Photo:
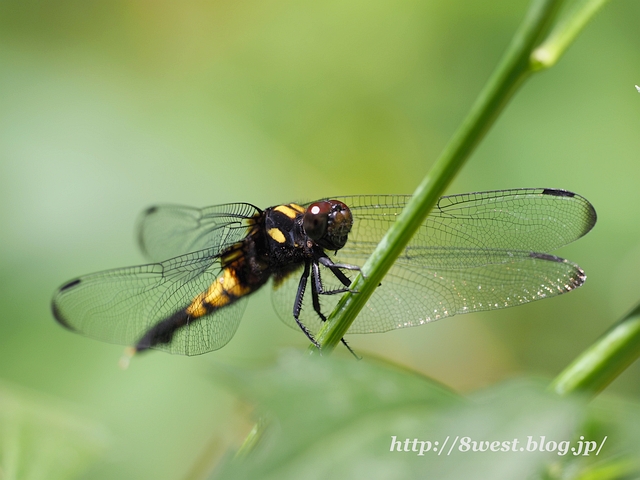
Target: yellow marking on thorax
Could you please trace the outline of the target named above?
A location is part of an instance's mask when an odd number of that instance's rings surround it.
[[[296,204],[290,204],[286,205],[280,205],[274,208],[274,211],[277,211],[283,214],[289,218],[294,219],[297,215],[305,212],[304,208]]]
[[[279,243],[285,243],[285,236],[281,230],[277,228],[272,228],[267,231],[267,232],[270,237],[274,240]]]
[[[242,297],[251,291],[250,287],[241,285],[238,280],[235,271],[229,268],[225,268],[222,276],[216,279],[209,287],[206,291],[196,296],[190,305],[186,308],[186,313],[195,318],[200,317],[208,313],[205,303],[215,308],[219,308],[229,304],[231,300]]]

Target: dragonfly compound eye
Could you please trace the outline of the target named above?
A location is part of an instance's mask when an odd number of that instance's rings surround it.
[[[307,235],[313,240],[317,242],[324,236],[327,229],[328,220],[331,209],[331,204],[327,201],[314,202],[309,206],[303,217],[303,227]]]
[[[309,206],[303,218],[303,226],[307,235],[321,247],[331,250],[337,250],[341,248],[345,245],[353,223],[352,214],[347,205],[342,202],[335,200],[315,202]]]

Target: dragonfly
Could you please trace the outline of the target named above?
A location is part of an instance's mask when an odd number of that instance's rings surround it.
[[[282,204],[262,209],[248,203],[232,203],[202,208],[172,205],[153,206],[143,213],[136,229],[141,250],[152,263],[89,274],[64,283],[54,294],[51,309],[56,320],[69,330],[104,341],[130,346],[130,354],[151,349],[186,355],[198,355],[221,348],[231,340],[238,327],[249,297],[270,282],[274,308],[285,324],[302,331],[317,348],[315,335],[370,255],[412,196],[404,195],[356,195],[322,199],[314,202]],[[377,288],[347,333],[376,333],[421,325],[453,315],[511,307],[569,292],[585,283],[586,273],[576,264],[548,253],[585,235],[596,224],[596,211],[585,198],[570,191],[546,188],[529,188],[466,193],[441,197]]]

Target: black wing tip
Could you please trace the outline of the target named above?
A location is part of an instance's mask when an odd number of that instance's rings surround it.
[[[544,253],[532,252],[528,255],[532,258],[559,263],[563,263],[567,264],[572,265],[575,271],[575,275],[571,276],[571,282],[565,285],[565,291],[570,291],[581,286],[585,283],[587,276],[583,269],[569,261],[563,258],[553,255]]]
[[[54,317],[57,322],[64,327],[72,331],[75,331],[75,329],[64,317],[60,311],[58,307],[56,298],[53,298],[51,305],[51,310]],[[56,294],[56,297],[66,291],[80,284],[82,280],[79,277],[66,283],[59,288]]]
[[[61,292],[62,292],[71,288],[81,283],[81,279],[79,278],[70,281],[60,287],[58,291]]]
[[[561,189],[557,189],[545,188],[542,192],[543,195],[557,196],[564,197],[575,197],[576,195],[575,193],[570,191]]]
[[[54,300],[51,305],[51,310],[54,317],[57,322],[62,326],[71,331],[75,331],[75,328],[69,324],[65,318],[62,315],[59,309]]]
[[[536,252],[531,252],[529,255],[531,258],[538,259],[560,263],[565,263],[568,261],[567,260],[557,256],[549,254]]]
[[[144,210],[142,214],[145,215],[149,215],[153,214],[157,211],[159,207],[155,205],[153,206],[151,206]]]
[[[586,220],[582,234],[579,236],[583,236],[591,230],[595,225],[597,221],[597,214],[594,207],[588,200],[573,192],[567,190],[559,189],[545,188],[542,192],[543,195],[547,195],[551,196],[573,198],[577,197],[577,198],[582,200],[585,205],[585,209],[587,210],[586,216]]]

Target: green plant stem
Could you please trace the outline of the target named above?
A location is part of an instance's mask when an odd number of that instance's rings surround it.
[[[532,52],[532,63],[534,68],[540,69],[549,68],[554,65],[584,27],[594,16],[609,0],[575,0],[569,7],[564,14],[561,15],[551,32],[542,44]]]
[[[262,439],[269,422],[265,417],[261,417],[258,421],[247,436],[235,455],[235,459],[240,459],[246,457],[247,454],[254,450],[256,446]]]
[[[542,37],[552,24],[563,0],[533,0],[525,19],[516,33],[502,60],[480,94],[467,117],[456,132],[431,170],[418,187],[412,200],[405,208],[395,224],[390,229],[362,268],[364,275],[358,275],[351,287],[357,294],[348,293],[343,296],[323,327],[317,334],[317,339],[326,353],[332,351],[343,336],[393,263],[435,204],[439,197],[499,115],[509,100],[530,74],[551,67],[563,53],[592,16],[596,9],[592,9],[590,15],[583,15],[583,9],[573,9],[574,15],[582,15],[582,20],[572,20],[571,12],[566,16],[562,28],[555,28],[556,40],[541,42]],[[262,435],[263,426],[258,424],[250,434],[241,449],[240,457],[252,450],[256,439]],[[552,45],[554,50],[554,62],[544,62],[534,55],[539,44]],[[585,5],[597,3],[602,6],[607,0],[576,0]],[[564,34],[562,29],[570,29],[572,34]],[[316,352],[315,347],[310,347],[310,352]]]
[[[555,378],[549,387],[559,394],[563,395],[578,391],[587,392],[593,394],[599,393],[640,356],[640,303],[620,321],[603,334],[593,345],[586,350]]]
[[[430,171],[415,191],[413,197],[367,261],[351,287],[356,293],[348,293],[343,296],[317,336],[323,351],[331,351],[344,335],[392,265],[435,204],[438,199],[496,119],[509,100],[530,74],[537,70],[530,59],[534,49],[553,21],[561,4],[560,0],[534,0],[498,67],[479,96],[468,115]]]

